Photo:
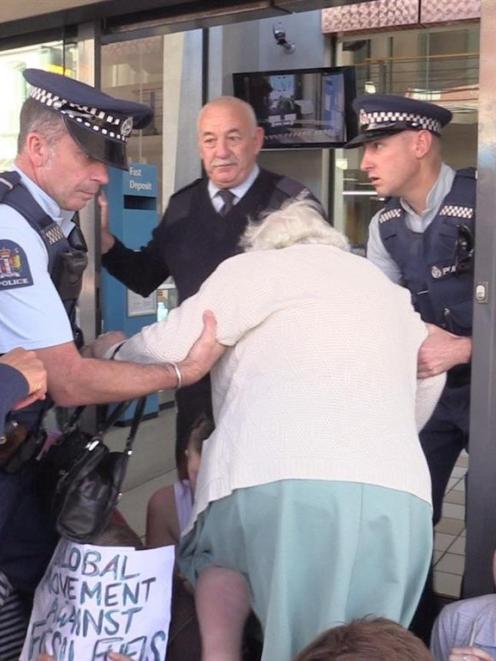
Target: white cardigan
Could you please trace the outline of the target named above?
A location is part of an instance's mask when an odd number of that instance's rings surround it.
[[[285,249],[250,252],[225,260],[207,280],[198,292],[169,314],[168,319],[145,328],[124,344],[117,355],[120,360],[155,362],[182,359],[201,331],[203,310],[213,309],[218,322],[218,341],[230,347],[212,370],[212,391],[216,430],[204,445],[192,521],[212,501],[227,496],[232,490],[285,479],[316,479],[349,481],[378,485],[412,494],[430,503],[430,479],[425,459],[418,440],[417,428],[428,420],[445,382],[443,377],[420,381],[417,389],[417,352],[426,335],[426,327],[412,307],[408,291],[390,282],[374,265],[364,259],[328,245],[296,245]],[[416,424],[416,398],[421,422]]]

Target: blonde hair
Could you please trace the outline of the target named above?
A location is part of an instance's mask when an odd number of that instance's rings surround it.
[[[289,200],[279,210],[271,212],[258,221],[250,221],[241,240],[241,247],[246,251],[277,249],[286,248],[296,244],[319,244],[330,245],[347,251],[350,249],[348,240],[344,235],[333,228],[324,218],[320,206],[312,200]]]

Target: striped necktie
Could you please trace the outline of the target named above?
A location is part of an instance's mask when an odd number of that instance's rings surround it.
[[[231,192],[231,191],[227,189],[223,189],[218,191],[217,195],[222,199],[223,205],[219,211],[220,215],[224,217],[230,212],[234,205],[234,200],[236,199],[236,195]]]

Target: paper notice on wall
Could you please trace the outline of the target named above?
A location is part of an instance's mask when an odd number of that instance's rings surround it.
[[[38,661],[39,655],[45,651],[53,655],[56,661],[105,661],[109,651],[122,653],[137,661],[164,661],[169,630],[174,546],[137,551],[129,547],[107,547],[77,544],[62,539],[58,545],[47,571],[36,591],[33,610],[26,639],[20,661]]]
[[[157,296],[156,292],[152,292],[149,296],[145,297],[135,293],[128,289],[127,292],[127,316],[132,317],[150,315],[156,315],[157,309]]]

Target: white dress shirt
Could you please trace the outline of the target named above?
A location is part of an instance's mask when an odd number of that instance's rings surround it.
[[[241,198],[246,194],[258,176],[260,169],[256,164],[248,177],[239,185],[228,189],[235,195],[235,199],[233,201],[234,205],[238,203]],[[222,199],[217,194],[221,189],[214,184],[210,179],[208,185],[208,191],[214,208],[219,212],[223,205]]]

